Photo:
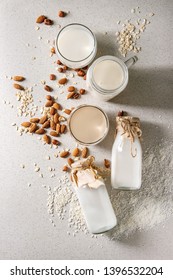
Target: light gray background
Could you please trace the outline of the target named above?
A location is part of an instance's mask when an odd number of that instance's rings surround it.
[[[27,77],[27,85],[33,85],[43,79],[48,80],[48,75],[54,71],[53,58],[48,57],[49,49],[46,40],[50,38],[51,42],[59,29],[58,24],[64,25],[73,22],[79,22],[85,24],[95,32],[98,39],[99,49],[98,55],[105,54],[111,54],[118,55],[115,37],[117,29],[116,21],[131,18],[131,9],[139,6],[141,10],[141,16],[153,11],[156,15],[151,18],[151,22],[140,42],[143,51],[139,54],[139,60],[135,67],[131,69],[129,85],[125,91],[111,102],[99,104],[112,116],[111,138],[114,129],[113,124],[113,114],[121,109],[125,109],[131,114],[139,116],[143,121],[155,123],[160,127],[164,138],[172,141],[172,127],[168,128],[168,124],[172,118],[173,97],[172,86],[172,63],[173,59],[172,52],[173,41],[172,26],[173,5],[172,1],[127,1],[123,0],[69,1],[34,1],[8,0],[0,2],[0,16],[1,20],[0,29],[0,104],[1,108],[0,121],[1,132],[0,141],[0,250],[0,259],[147,259],[173,259],[173,241],[172,237],[173,225],[172,218],[149,231],[136,233],[128,239],[119,241],[111,241],[105,235],[97,239],[85,236],[81,233],[75,237],[65,234],[68,230],[67,221],[56,221],[57,225],[54,229],[49,221],[46,207],[47,191],[41,188],[40,178],[33,171],[33,162],[37,162],[41,165],[46,154],[50,153],[48,149],[42,146],[36,139],[29,137],[19,137],[15,130],[11,125],[12,122],[21,122],[16,117],[16,110],[3,105],[3,99],[10,100],[16,107],[15,94],[12,84],[4,75],[11,75],[22,74]],[[45,14],[55,21],[56,25],[52,28],[41,27],[41,31],[35,31],[35,19],[41,14]],[[106,157],[110,156],[110,150],[112,142],[105,141],[102,145],[96,147],[96,152]],[[145,132],[149,141],[153,141],[153,144],[159,144],[160,130],[149,130]],[[56,14],[60,9],[71,12],[65,19],[59,19]],[[43,98],[45,94],[39,85],[34,96],[38,94],[39,98]],[[20,164],[26,164],[26,169],[21,171]],[[32,187],[28,188],[26,184],[32,180]],[[93,103],[87,96],[82,100]],[[43,36],[42,41],[38,40],[38,36]],[[51,185],[50,177],[46,183]],[[63,164],[57,162],[57,167]],[[31,60],[34,55],[36,60]],[[29,43],[30,47],[25,46]]]

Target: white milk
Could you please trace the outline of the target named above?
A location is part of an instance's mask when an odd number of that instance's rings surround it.
[[[80,202],[89,231],[96,234],[97,233],[101,233],[108,230],[112,228],[117,225],[117,220],[113,209],[104,183],[98,188],[96,189],[89,188],[87,185],[83,187],[76,187],[75,189]]]
[[[122,67],[118,62],[111,60],[104,60],[96,64],[93,70],[93,78],[96,84],[97,85],[101,88],[105,90],[114,90],[118,88],[123,84],[124,78],[124,73]]]
[[[70,122],[70,129],[73,136],[80,142],[88,144],[97,142],[105,136],[108,130],[108,123],[106,117],[102,111],[98,108],[93,106],[87,106],[87,105],[81,107],[75,111],[71,117]]]
[[[131,190],[135,189],[139,189],[141,187],[142,165],[142,150],[140,142],[138,138],[136,136],[133,143],[126,137],[122,135],[122,132],[118,132],[115,139],[112,150],[111,173],[111,183],[113,188],[129,189]],[[134,158],[132,154],[136,155]]]
[[[79,26],[75,25],[70,25],[72,26],[69,26],[61,32],[58,38],[58,47],[59,51],[63,57],[69,60],[74,61],[78,61],[86,59],[91,53],[93,51],[94,47],[94,38],[90,32],[86,29],[84,29]]]

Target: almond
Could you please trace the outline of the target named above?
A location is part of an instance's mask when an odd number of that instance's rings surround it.
[[[46,95],[46,99],[48,100],[52,100],[52,96],[50,95]]]
[[[59,17],[65,17],[66,13],[63,11],[59,11],[58,14]]]
[[[57,134],[59,134],[61,129],[61,125],[58,123],[56,126],[56,130]]]
[[[32,123],[29,129],[30,134],[31,133],[34,133],[38,128],[37,124],[36,123]]]
[[[71,110],[69,109],[64,109],[64,111],[63,112],[69,115],[71,114]]]
[[[31,118],[30,121],[32,123],[37,123],[41,120],[38,118]]]
[[[35,133],[38,134],[43,134],[47,131],[44,130],[46,129],[40,128],[38,130],[37,129]]]
[[[104,160],[104,165],[106,168],[110,168],[110,163],[111,165],[110,160],[106,159],[105,159]]]
[[[66,98],[69,99],[73,99],[73,98],[76,93],[74,92],[69,92]]]
[[[52,130],[56,130],[56,125],[54,121],[52,119],[50,122],[50,126]]]
[[[31,123],[29,122],[25,122],[21,123],[22,126],[26,128],[29,127],[30,127]]]
[[[52,141],[53,146],[54,145],[59,145],[60,143],[58,140],[54,139]]]
[[[54,115],[56,113],[56,109],[53,107],[51,107],[50,110],[50,115]]]
[[[67,172],[69,171],[69,169],[67,165],[63,166],[63,167],[62,171]]]
[[[85,76],[85,72],[84,71],[80,69],[77,73],[78,75],[78,76],[82,77]]]
[[[62,62],[59,60],[57,60],[57,64],[60,65],[62,65]]]
[[[44,123],[42,126],[42,128],[49,128],[50,126],[50,121],[48,120],[45,122]]]
[[[73,151],[72,154],[75,158],[76,157],[78,156],[80,152],[79,148],[76,147]]]
[[[56,80],[56,76],[54,74],[50,74],[50,80]]]
[[[79,92],[81,95],[85,94],[85,89],[81,88],[79,91]]]
[[[50,86],[46,85],[45,84],[44,88],[46,91],[50,92],[54,91],[53,90]]]
[[[45,116],[41,117],[39,123],[41,124],[45,123],[46,119],[47,121],[48,116],[47,115],[43,115]]]
[[[14,76],[13,79],[15,81],[24,81],[26,79],[22,76]]]
[[[88,154],[88,148],[86,147],[84,147],[81,154],[82,158],[86,158]]]
[[[51,136],[58,137],[58,133],[56,131],[52,130],[50,133]]]
[[[69,91],[67,92],[71,92],[75,91],[75,87],[73,86],[69,86],[67,90]]]
[[[47,17],[43,15],[42,15],[38,17],[36,21],[36,23],[40,23],[39,24],[44,22],[44,21]]]
[[[69,152],[67,151],[63,151],[60,153],[60,157],[64,158],[68,156],[69,154]]]
[[[61,126],[60,131],[61,133],[65,133],[66,129],[66,125],[64,124],[62,125]]]
[[[74,161],[72,158],[68,158],[67,163],[68,161],[69,166],[73,165],[71,164],[75,162]]]
[[[53,120],[55,123],[56,125],[59,121],[59,114],[57,113],[55,114],[54,115]]]
[[[55,54],[55,47],[52,47],[51,49],[51,53],[54,54]]]
[[[59,80],[58,83],[62,85],[63,85],[67,83],[67,78],[63,78]]]
[[[44,141],[48,144],[52,143],[51,142],[51,140],[50,136],[46,135],[44,135],[42,139],[44,140],[42,141]]]
[[[22,90],[24,90],[24,87],[18,84],[14,83],[13,85],[15,89]]]
[[[51,107],[53,105],[53,101],[52,100],[48,100],[45,105],[45,107]]]
[[[53,25],[53,21],[49,19],[45,18],[47,19],[44,19],[44,24],[47,25]]]
[[[61,110],[61,105],[55,102],[53,105],[54,108],[58,110]]]

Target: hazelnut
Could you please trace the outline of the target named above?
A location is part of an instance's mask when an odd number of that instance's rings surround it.
[[[63,11],[59,11],[58,14],[59,17],[65,17],[66,15],[67,14]]]

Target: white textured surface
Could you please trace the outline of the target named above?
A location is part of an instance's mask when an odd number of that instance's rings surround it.
[[[111,128],[108,137],[100,144],[92,149],[99,160],[110,157],[114,130],[114,116],[116,112],[122,109],[141,118],[144,132],[143,151],[154,146],[158,147],[161,143],[163,166],[159,163],[158,173],[151,177],[150,168],[146,169],[146,175],[150,177],[149,184],[153,178],[159,188],[155,194],[153,185],[151,194],[147,190],[135,195],[136,199],[141,199],[141,208],[144,202],[142,195],[144,193],[153,204],[160,201],[161,194],[159,181],[163,182],[163,198],[165,207],[165,187],[171,191],[168,201],[168,208],[163,209],[163,214],[166,210],[170,214],[172,191],[170,183],[171,172],[167,173],[165,163],[169,162],[163,156],[163,148],[167,157],[169,144],[172,140],[173,96],[172,92],[173,78],[172,63],[173,59],[171,46],[173,45],[172,26],[173,3],[170,1],[72,1],[1,1],[0,6],[1,25],[0,30],[0,86],[1,96],[0,100],[1,110],[0,122],[1,132],[0,189],[0,259],[27,259],[110,259],[173,258],[173,244],[172,237],[173,223],[171,219],[151,230],[134,233],[129,239],[121,238],[121,241],[111,240],[106,236],[95,238],[88,237],[81,233],[74,237],[66,234],[68,229],[66,220],[60,222],[57,217],[55,229],[49,221],[46,206],[47,190],[41,187],[41,178],[34,171],[34,161],[45,171],[50,164],[45,161],[45,156],[52,153],[48,147],[42,146],[36,138],[25,135],[20,137],[10,123],[21,121],[16,119],[16,105],[15,92],[12,86],[12,82],[5,78],[5,75],[13,75],[22,74],[28,78],[25,84],[30,85],[37,83],[42,79],[48,80],[49,73],[54,72],[54,58],[49,57],[49,46],[46,42],[48,38],[52,42],[59,29],[58,24],[64,25],[73,22],[79,22],[85,24],[95,32],[98,39],[99,50],[98,54],[118,55],[114,33],[118,30],[116,21],[131,18],[130,10],[138,5],[141,9],[141,14],[154,12],[155,16],[151,18],[151,22],[141,39],[142,52],[138,55],[139,61],[130,72],[130,81],[126,90],[115,99],[107,103],[100,103],[99,106],[103,107],[110,117]],[[56,21],[56,25],[51,28],[43,26],[39,31],[35,31],[35,20],[39,14],[45,14]],[[129,221],[123,218],[123,212],[118,208],[121,204],[121,193],[117,196],[117,213],[121,216],[120,225],[117,232],[123,237],[125,233]],[[45,93],[40,84],[33,93],[36,99],[44,98]],[[56,178],[50,178],[50,173],[46,170],[44,181],[48,185],[56,185]],[[56,17],[59,9],[70,11],[69,15],[63,19]],[[98,104],[88,95],[82,97],[81,103]],[[56,172],[64,161],[55,159],[50,163],[57,166]],[[150,213],[146,211],[145,223],[141,221],[130,230],[137,228],[140,223],[145,225],[147,217]],[[3,103],[4,99],[15,105],[13,109]],[[132,196],[127,193],[127,203],[131,202]],[[26,169],[19,168],[21,163],[25,163]],[[131,207],[129,219],[134,218]],[[32,182],[32,187],[27,187],[27,182]],[[157,212],[158,221],[163,220]],[[63,144],[69,143],[68,136]],[[153,222],[150,215],[149,227]],[[144,173],[144,182],[146,186],[146,178]],[[60,100],[65,100],[62,94]],[[76,105],[76,100],[70,103]],[[74,141],[69,144],[74,147]],[[158,154],[158,163],[161,159]],[[123,194],[123,203],[126,198]],[[42,35],[42,40],[37,39]],[[80,86],[85,86],[83,81]],[[140,216],[136,215],[136,221]],[[137,210],[140,211],[139,203]],[[36,60],[31,59],[36,56]],[[152,159],[148,164],[152,164]],[[167,215],[163,215],[164,220]]]

